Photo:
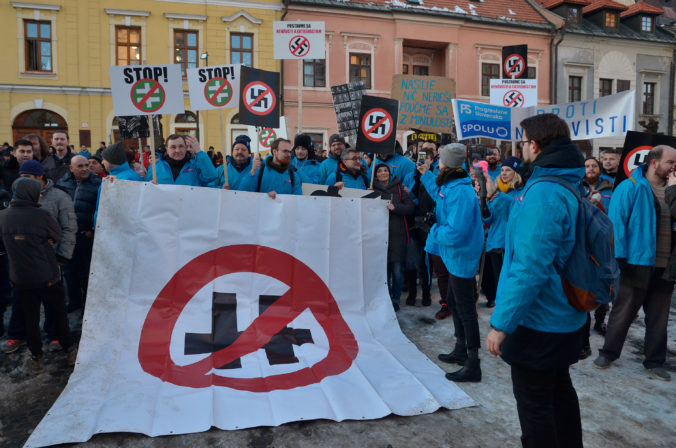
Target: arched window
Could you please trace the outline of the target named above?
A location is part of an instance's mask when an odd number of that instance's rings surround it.
[[[32,109],[19,114],[15,119],[12,125],[13,135],[14,141],[30,133],[35,133],[39,135],[49,143],[52,135],[57,130],[68,131],[68,126],[66,120],[60,115],[51,111],[43,109]]]

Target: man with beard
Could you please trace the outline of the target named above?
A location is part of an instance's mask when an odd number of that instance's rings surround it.
[[[613,224],[616,258],[621,271],[619,288],[610,313],[604,345],[594,363],[597,368],[606,369],[619,357],[629,328],[639,309],[643,307],[645,314],[644,366],[653,378],[669,382],[671,376],[664,367],[667,348],[667,328],[671,299],[674,287],[672,248],[672,225],[674,221],[668,203],[673,203],[673,187],[676,183],[673,172],[676,162],[676,149],[665,145],[658,145],[650,151],[644,164],[635,169],[629,178],[621,182],[614,191],[610,206],[609,216]]]
[[[320,165],[319,162],[315,159],[314,144],[308,134],[297,134],[294,139],[293,156],[291,164],[301,176],[302,182],[317,184],[319,183],[320,173],[319,169]]]
[[[19,139],[14,143],[14,147],[10,152],[10,159],[4,164],[0,170],[4,189],[11,192],[11,185],[19,176],[19,169],[22,163],[33,159],[33,147],[31,142],[25,139]]]
[[[615,149],[608,149],[603,152],[601,156],[602,171],[601,175],[601,179],[605,179],[614,182],[619,166],[621,155],[619,150]]]
[[[42,164],[45,168],[48,177],[56,182],[67,173],[69,168],[71,159],[74,154],[68,149],[69,137],[66,131],[56,130],[52,136],[52,142],[51,144],[54,149],[54,153],[48,156],[42,160]]]
[[[272,155],[267,157],[261,167],[254,171],[252,168],[252,176],[248,176],[246,180],[242,185],[242,190],[268,193],[273,200],[277,194],[287,194],[302,195],[301,180],[300,176],[290,164],[291,158],[291,143],[288,139],[279,138],[274,140],[271,146]]]
[[[365,167],[361,163],[361,158],[358,152],[354,148],[350,148],[343,151],[341,155],[341,163],[338,164],[336,171],[327,177],[326,185],[334,186],[339,189],[345,187],[366,190],[369,186],[369,181],[367,176]]]
[[[501,173],[500,154],[499,149],[495,147],[487,148],[486,155],[486,160],[488,164],[488,173],[492,180],[496,183],[498,177]]]
[[[227,158],[227,170],[228,179],[226,184],[224,174],[224,165],[219,166],[216,170],[218,178],[218,185],[226,189],[237,190],[241,190],[242,180],[252,176],[252,172],[255,172],[261,166],[261,161],[259,157],[251,158],[250,139],[247,135],[238,135],[232,145],[231,156]]]
[[[216,186],[218,179],[216,169],[206,152],[202,151],[196,138],[190,135],[184,136],[173,134],[166,139],[166,156],[161,160],[157,160],[155,165],[157,170],[157,183],[192,186]],[[153,164],[150,164],[145,180],[153,181]]]
[[[335,172],[339,162],[340,162],[342,152],[345,150],[345,139],[338,134],[332,134],[329,139],[329,151],[327,159],[322,162],[319,167],[319,184],[326,184],[326,181],[329,175]]]

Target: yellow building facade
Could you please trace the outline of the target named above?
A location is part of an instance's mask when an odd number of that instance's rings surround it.
[[[280,61],[273,59],[273,22],[281,19],[282,1],[176,0],[63,0],[59,2],[44,2],[37,0],[30,2],[9,1],[0,3],[0,25],[4,31],[3,50],[0,54],[0,103],[0,142],[11,142],[33,131],[44,136],[49,144],[52,132],[66,128],[76,149],[83,145],[95,149],[101,140],[108,144],[119,138],[110,89],[108,67],[113,65],[182,63],[184,68],[243,62],[264,70],[280,71]],[[184,80],[186,114],[162,116],[163,137],[173,133],[199,133],[203,149],[213,145],[217,151],[222,148],[219,111],[214,110],[192,113],[187,95],[188,87]],[[237,109],[224,109],[223,113],[226,153],[236,135],[246,132],[245,128],[237,123]],[[128,141],[129,146],[136,147],[137,143]]]

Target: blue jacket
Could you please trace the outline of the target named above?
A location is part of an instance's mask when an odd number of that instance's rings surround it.
[[[68,173],[56,183],[56,187],[68,193],[72,200],[77,221],[78,232],[93,230],[94,226],[94,216],[97,206],[97,201],[101,182],[101,178],[91,172],[87,179],[81,182],[76,181],[72,173]]]
[[[272,156],[267,156],[260,168],[255,172],[253,176],[247,176],[240,185],[240,189],[245,191],[260,192],[267,193],[274,190],[277,194],[287,194],[302,195],[302,180],[300,175],[296,172],[294,168],[290,166],[282,173],[273,168],[269,165],[272,160]],[[259,190],[257,190],[258,180],[261,168],[263,171]],[[290,170],[294,170],[293,176],[294,178],[293,182],[291,181]]]
[[[616,258],[625,258],[630,265],[654,266],[656,258],[657,226],[657,219],[652,190],[648,181],[644,176],[648,166],[643,164],[633,171],[632,175],[618,185],[613,193],[608,214],[613,224],[615,251]]]
[[[251,176],[252,159],[250,156],[247,165],[240,172],[233,166],[231,158],[228,158],[227,162],[228,174],[228,184],[231,190],[242,190],[241,184],[244,179]],[[225,184],[224,169],[224,165],[220,165],[216,170],[218,178],[218,186],[221,187]]]
[[[301,161],[294,157],[291,161],[291,165],[296,168],[296,172],[301,176],[303,184],[304,183],[320,184],[320,163],[316,160],[312,159],[308,159]]]
[[[417,196],[414,192],[415,188],[415,175],[417,171],[417,166],[415,169],[408,174],[402,181],[402,185],[407,187],[409,190],[409,195],[416,205],[419,205],[419,200]],[[438,166],[439,160],[435,159],[431,165],[431,170],[436,178],[437,174],[438,176],[439,168]],[[436,184],[435,187],[436,190]]]
[[[329,153],[329,157],[320,163],[319,168],[319,183],[325,185],[327,179],[330,174],[335,172],[337,168],[339,161],[333,153]]]
[[[367,190],[370,179],[363,168],[355,177],[349,171],[338,169],[334,172],[330,174],[325,183],[325,185],[333,186],[337,182],[345,182],[345,187],[348,188],[360,189]]]
[[[156,161],[157,171],[157,179],[159,184],[170,184],[192,186],[216,186],[218,179],[218,175],[214,166],[207,153],[203,151],[200,151],[184,165],[176,179],[174,181],[171,168],[165,160],[160,160]],[[152,163],[148,168],[148,172],[146,176],[146,181],[152,181],[153,177]]]
[[[111,169],[108,173],[112,176],[114,176],[118,179],[122,180],[141,181],[142,183],[143,179],[134,170],[130,168],[128,162],[125,163],[116,167]],[[152,181],[152,175],[151,178]]]
[[[491,180],[495,182],[498,177],[501,173],[501,169],[502,165],[500,164],[498,164],[495,170],[491,170],[489,166],[487,169],[488,173],[491,179]]]
[[[381,163],[385,163],[390,169],[391,174],[391,178],[396,177],[400,179],[405,180],[408,175],[416,170],[416,166],[415,163],[399,153],[396,153],[386,161],[380,160],[378,159],[374,160],[375,167],[376,166]]]
[[[486,252],[498,249],[504,249],[505,245],[505,240],[507,225],[512,207],[517,201],[518,196],[521,194],[521,189],[513,190],[507,193],[500,193],[491,201],[487,205],[491,215],[487,218],[482,218],[483,222],[490,225],[486,242]]]
[[[429,194],[436,200],[436,222],[432,227],[428,236],[425,251],[440,256],[449,272],[456,277],[467,278],[472,278],[476,275],[483,248],[483,229],[478,201],[469,177],[453,179],[436,189],[435,195]],[[430,182],[434,183],[434,174],[429,171],[422,176],[421,180],[426,187]]]
[[[575,196],[563,186],[552,182],[540,182],[525,193],[521,192],[517,203],[512,207],[507,228],[504,259],[498,285],[496,307],[490,320],[492,326],[506,333],[513,333],[519,325],[541,332],[568,333],[578,330],[586,322],[587,314],[576,310],[569,304],[562,287],[561,278],[555,266],[563,267],[571,254],[575,241],[575,227],[579,205]],[[545,168],[536,166],[523,191],[538,178],[544,176],[558,176],[578,185],[585,173],[585,168]]]

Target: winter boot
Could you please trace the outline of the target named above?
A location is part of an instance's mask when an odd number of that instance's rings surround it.
[[[26,367],[29,372],[34,375],[38,375],[44,372],[45,370],[42,360],[41,356],[36,357],[31,355],[31,356],[26,362]]]
[[[449,373],[445,375],[448,380],[456,382],[481,382],[482,376],[480,366],[480,361],[478,357],[478,349],[473,349],[468,351],[468,356],[467,360],[461,369],[455,372]]]
[[[468,357],[466,346],[464,340],[458,339],[452,352],[446,354],[442,354],[438,355],[438,359],[443,362],[454,364],[464,365]]]

